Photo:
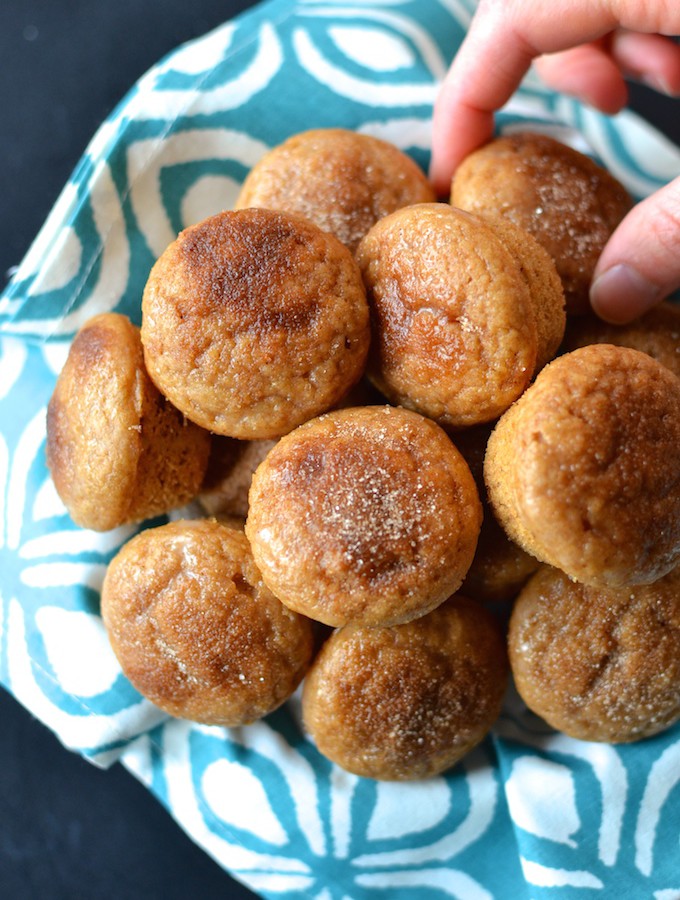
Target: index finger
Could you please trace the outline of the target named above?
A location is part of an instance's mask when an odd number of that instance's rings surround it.
[[[507,102],[519,85],[534,58],[545,53],[565,49],[602,36],[610,31],[617,22],[610,11],[586,0],[577,0],[568,4],[536,2],[513,3],[507,1],[482,3],[443,83],[434,109],[432,158],[430,177],[436,190],[442,195],[448,193],[451,177],[458,163],[467,155],[490,138],[493,133],[493,113]]]

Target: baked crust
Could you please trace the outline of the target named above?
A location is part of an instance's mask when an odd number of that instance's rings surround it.
[[[311,622],[285,608],[264,585],[242,531],[211,520],[178,521],[144,531],[129,541],[109,564],[102,591],[102,614],[111,645],[126,676],[144,696],[171,715],[204,723],[233,726],[251,723],[281,705],[299,685],[312,658],[313,642]]]
[[[529,287],[514,256],[487,221],[442,203],[416,205],[398,211],[380,220],[360,243],[357,253],[371,308],[372,342],[367,374],[391,402],[411,408],[447,427],[463,427],[495,419],[525,390],[535,370],[538,350],[537,329]]]
[[[310,130],[293,136],[273,149],[250,170],[234,208],[263,207],[298,213],[334,235],[353,252],[363,236],[376,221],[397,209],[414,203],[435,201],[436,195],[425,175],[412,159],[392,144],[368,135],[336,128]]]
[[[364,369],[370,336],[368,309],[360,274],[351,254],[338,240],[300,217],[269,210],[252,209],[220,213],[184,230],[155,263],[147,282],[142,303],[142,338],[148,371],[160,390],[193,421],[218,434],[242,439],[275,438],[336,404],[359,379]]]
[[[159,393],[145,370],[139,329],[120,313],[103,313],[88,320],[75,337],[66,362],[58,378],[47,411],[47,462],[55,487],[74,521],[82,527],[102,531],[156,516],[187,503],[198,492],[208,461],[211,435],[190,422]]]
[[[585,583],[610,587],[649,583],[668,573],[680,561],[680,379],[651,357],[633,349],[596,343],[555,359],[540,373],[535,382],[497,423],[488,443],[484,471],[490,502],[506,533],[532,555]]]
[[[433,776],[452,766],[482,740],[498,717],[506,685],[508,668],[504,638],[494,618],[477,604],[457,595],[429,614],[410,623],[387,628],[349,625],[336,631],[325,643],[305,679],[302,703],[304,724],[320,752],[347,770],[361,776],[386,780],[409,780]]]
[[[680,572],[677,568],[653,584],[622,589],[601,589],[576,583],[557,570],[545,567],[529,581],[518,598],[509,623],[509,654],[516,687],[529,708],[551,725],[574,738],[615,743],[633,741],[656,734],[680,719]]]
[[[547,135],[520,132],[496,138],[468,156],[457,169],[452,184],[451,201],[454,205],[479,213],[497,214],[507,218],[533,235],[553,259],[563,283],[568,313],[582,313],[589,309],[589,288],[596,263],[610,235],[632,206],[632,200],[623,186],[607,171],[587,156]]]
[[[246,531],[265,582],[285,605],[333,627],[354,621],[372,625],[402,623],[430,611],[458,589],[472,560],[481,522],[481,504],[469,468],[446,434],[434,423],[411,411],[385,406],[340,410],[312,420],[280,440],[254,473]]]
[[[662,302],[632,322],[622,325],[609,324],[595,315],[572,317],[568,324],[562,346],[562,353],[595,343],[605,343],[629,347],[646,353],[664,365],[680,378],[680,307],[677,303]]]

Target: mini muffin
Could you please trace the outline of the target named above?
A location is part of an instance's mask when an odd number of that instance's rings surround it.
[[[553,258],[564,286],[568,313],[582,313],[589,309],[589,288],[596,263],[607,240],[632,206],[632,201],[626,190],[613,176],[587,156],[545,134],[513,133],[496,139],[469,155],[457,169],[452,184],[451,203],[474,212],[500,214],[532,234]]]
[[[369,625],[402,623],[422,615],[439,605],[459,587],[473,557],[481,521],[481,504],[469,468],[446,434],[435,423],[405,409],[383,406],[334,411],[309,422],[282,438],[259,466],[253,478],[246,532],[265,582],[285,605],[333,627],[353,622]]]
[[[680,719],[680,572],[677,568],[653,584],[621,589],[594,588],[572,582],[564,573],[546,567],[532,578],[519,596],[511,617],[509,633],[510,660],[516,686],[527,706],[555,728],[577,739],[615,743],[635,741],[658,733]]]
[[[546,365],[557,353],[564,336],[566,320],[565,298],[559,274],[551,257],[532,235],[509,220],[496,215],[484,215],[483,217],[490,225],[514,258],[528,287],[537,334],[537,358],[534,374]]]
[[[669,368],[680,378],[680,305],[670,302],[663,302],[632,322],[624,325],[610,324],[593,315],[572,318],[568,325],[562,347],[563,351],[568,351],[594,343],[606,343],[634,348],[651,356]]]
[[[498,422],[488,443],[484,470],[489,497],[496,516],[510,537],[536,557],[586,584],[613,587],[649,583],[668,573],[680,560],[680,379],[653,358],[633,349],[598,343],[554,359],[539,375],[535,382]]]
[[[275,438],[336,404],[360,377],[364,369],[369,340],[369,315],[361,276],[350,252],[333,236],[297,216],[261,209],[222,212],[184,230],[155,263],[145,288],[142,307],[142,338],[147,368],[156,385],[189,419],[218,434],[243,439]]]
[[[553,354],[564,329],[563,302],[558,278],[539,280],[520,249],[521,239],[508,227],[502,236],[491,222],[444,204],[421,204],[394,212],[377,223],[361,242],[356,254],[367,289],[371,310],[373,339],[367,374],[391,402],[411,408],[448,427],[463,427],[495,419],[527,388],[539,361]],[[545,306],[558,321],[554,329],[542,326],[540,348],[535,307],[541,305],[543,294],[551,295]],[[536,271],[553,266],[539,247]]]
[[[109,564],[102,590],[102,614],[111,645],[126,676],[142,695],[173,716],[210,724],[236,726],[249,723],[273,711],[292,694],[306,673],[313,651],[312,623],[284,607],[265,586],[256,567],[244,532],[210,520],[174,522],[144,531],[129,541]]]
[[[320,752],[345,769],[360,776],[386,780],[405,780],[431,777],[452,766],[484,738],[498,717],[507,681],[508,668],[505,641],[495,620],[485,609],[457,595],[427,615],[405,625],[369,628],[351,624],[335,632],[325,643],[305,679],[302,701],[303,722]]]
[[[497,521],[488,501],[483,476],[484,457],[488,440],[492,429],[492,425],[482,425],[456,433],[454,437],[454,443],[467,462],[477,485],[483,508],[483,519],[477,546],[473,560],[460,590],[466,596],[478,601],[499,602],[514,599],[525,582],[540,567],[540,562],[512,541],[508,537]]]
[[[197,498],[199,504],[209,515],[221,518],[226,516],[245,521],[248,510],[248,496],[253,474],[255,470],[275,444],[275,440],[260,440],[244,441],[217,436],[213,440],[213,445],[205,477]]]
[[[198,491],[207,465],[211,435],[190,422],[160,394],[146,372],[139,331],[123,314],[103,313],[90,319],[77,333],[49,403],[47,413],[47,461],[55,487],[73,519],[81,527],[104,531],[164,513],[191,500]]]
[[[264,207],[297,213],[308,218],[324,230],[333,234],[353,252],[363,236],[377,220],[399,208],[415,203],[435,201],[436,195],[425,175],[414,161],[394,145],[368,135],[337,128],[311,130],[295,135],[270,151],[251,171],[245,180],[235,208]]]

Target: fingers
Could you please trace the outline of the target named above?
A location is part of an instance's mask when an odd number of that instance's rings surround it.
[[[646,32],[635,36],[618,35],[612,45],[613,61],[619,66],[672,93],[680,91],[680,48],[673,48],[671,41],[656,38],[656,33],[675,34],[680,33],[680,4],[666,0],[558,0],[481,0],[467,35],[443,83],[434,113],[432,158],[430,177],[440,196],[448,193],[451,177],[458,164],[467,154],[490,138],[493,132],[493,115],[514,93],[532,60],[540,55],[557,53],[599,40],[620,26],[633,32]],[[561,89],[574,93],[604,110],[617,111],[625,101],[625,86],[614,65],[590,56],[595,78],[590,82],[575,73],[558,75],[564,80]]]
[[[618,29],[604,41],[583,45],[559,53],[542,56],[536,62],[536,69],[547,84],[555,90],[574,96],[608,114],[618,112],[627,102],[627,90],[624,77],[634,78],[664,93],[674,96],[680,94],[680,45],[660,35],[635,33]]]
[[[474,17],[470,30],[445,78],[434,107],[432,159],[430,169],[430,180],[440,196],[448,195],[452,173],[463,158],[491,137],[493,130],[493,113],[510,98],[532,61],[533,51],[501,21],[497,12]]]
[[[633,208],[613,234],[603,252],[596,268],[590,295],[592,307],[601,318],[616,323],[628,322],[642,314],[680,286],[680,177]]]
[[[602,42],[583,45],[560,53],[543,56],[536,61],[536,68],[543,80],[555,90],[575,97],[607,114],[613,114],[621,110],[626,104],[628,97],[628,90],[620,69]]]
[[[673,96],[680,96],[680,44],[658,34],[645,34],[620,30],[615,32],[610,44],[610,52],[614,60],[626,76],[636,79],[661,92]]]

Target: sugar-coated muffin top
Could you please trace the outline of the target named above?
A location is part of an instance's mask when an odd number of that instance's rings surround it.
[[[413,160],[393,144],[366,134],[338,128],[310,130],[294,135],[270,151],[248,174],[236,203],[236,208],[265,207],[299,213],[334,235],[353,252],[362,237],[377,220],[399,208],[416,203],[434,201],[436,196],[425,175]]]
[[[680,568],[650,585],[611,589],[589,587],[575,582],[558,570],[545,567],[531,579],[520,594],[510,619],[509,652],[516,687],[530,709],[556,728],[578,739],[611,742],[628,742],[656,734],[680,718]]]
[[[565,354],[546,366],[529,389],[498,422],[489,440],[485,461],[485,479],[493,509],[508,533],[530,553],[585,583],[613,586],[649,583],[669,572],[680,560],[680,380],[670,370],[647,355],[633,349],[597,343]]]
[[[243,439],[276,437],[336,404],[360,377],[364,369],[369,340],[368,308],[360,273],[349,251],[334,237],[300,217],[264,209],[250,209],[220,213],[184,230],[155,263],[145,287],[142,305],[142,338],[147,368],[158,387],[190,419],[215,433]]]
[[[122,548],[108,567],[102,591],[102,613],[111,643],[126,676],[143,695],[172,715],[206,723],[235,726],[254,721],[282,704],[299,684],[311,659],[313,648],[311,622],[284,607],[263,584],[243,531],[211,520],[179,521],[142,531]]]
[[[390,624],[407,621],[433,609],[459,587],[474,555],[481,519],[481,507],[476,486],[466,463],[442,429],[421,415],[392,406],[346,408],[312,420],[281,439],[256,470],[251,489],[246,531],[266,583],[285,604],[331,626],[355,621],[367,624]]]

